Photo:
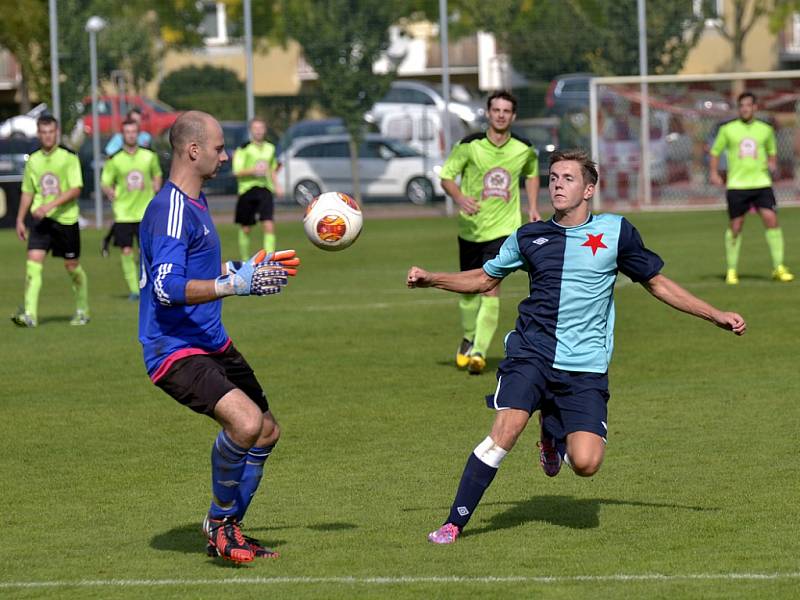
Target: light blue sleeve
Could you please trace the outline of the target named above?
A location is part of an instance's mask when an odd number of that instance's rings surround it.
[[[520,268],[527,271],[527,264],[520,251],[517,238],[517,232],[509,236],[502,245],[498,254],[496,257],[486,262],[483,266],[483,270],[491,277],[501,279],[505,277]]]
[[[117,152],[122,149],[123,143],[123,136],[119,133],[115,133],[110,139],[107,144],[105,148],[105,153],[107,156],[111,156]]]

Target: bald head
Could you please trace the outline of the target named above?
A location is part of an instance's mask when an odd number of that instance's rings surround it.
[[[181,154],[185,152],[188,145],[193,143],[202,146],[206,143],[210,132],[214,126],[219,127],[218,123],[214,117],[207,113],[200,111],[187,111],[179,116],[171,128],[169,134],[169,139],[170,145],[174,153]]]
[[[228,161],[228,156],[226,152],[222,127],[214,117],[207,113],[199,111],[187,111],[178,117],[169,132],[169,139],[172,150],[172,164],[170,170],[170,180],[175,181],[182,176],[186,180],[205,180],[215,177],[222,163]]]

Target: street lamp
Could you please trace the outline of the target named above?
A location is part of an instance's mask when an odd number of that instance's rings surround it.
[[[95,206],[95,222],[97,230],[102,227],[102,192],[100,186],[100,138],[98,112],[98,90],[96,34],[107,26],[107,22],[99,16],[92,16],[86,21],[85,29],[89,34],[92,108],[93,165]]]

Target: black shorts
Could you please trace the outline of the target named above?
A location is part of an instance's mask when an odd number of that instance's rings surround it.
[[[177,361],[154,383],[181,404],[196,412],[213,418],[216,404],[225,395],[234,389],[241,389],[264,413],[269,410],[267,398],[253,371],[245,359],[231,343],[224,351],[212,354],[201,354],[188,356]]]
[[[731,219],[743,216],[753,207],[776,210],[776,200],[771,186],[765,188],[749,189],[745,190],[729,189],[726,192],[726,198],[728,206],[728,214]]]
[[[139,222],[133,222],[131,223],[113,223],[111,233],[113,240],[114,246],[122,248],[134,246],[134,239],[138,245],[139,235]]]
[[[465,271],[482,268],[485,262],[496,257],[502,245],[508,237],[499,238],[485,242],[473,242],[465,240],[459,237],[458,240],[459,248],[460,270]]]
[[[607,373],[576,372],[557,369],[547,365],[537,358],[505,358],[498,367],[497,374],[498,383],[494,393],[486,397],[487,406],[496,410],[515,409],[525,410],[530,414],[537,410],[541,410],[546,429],[557,439],[564,439],[568,434],[578,431],[586,431],[597,434],[605,440],[607,436],[607,405],[609,398]]]
[[[238,198],[235,213],[235,223],[246,226],[250,226],[256,224],[256,216],[258,213],[260,221],[273,221],[274,211],[273,193],[265,187],[255,187],[248,190]]]
[[[29,233],[28,250],[40,250],[51,251],[54,257],[62,257],[66,259],[77,259],[80,255],[80,230],[78,224],[64,225],[46,217],[38,221],[34,220]]]

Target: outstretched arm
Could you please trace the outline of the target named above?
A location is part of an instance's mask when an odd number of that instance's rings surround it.
[[[456,273],[436,272],[432,273],[418,267],[414,266],[409,269],[407,276],[407,287],[412,288],[433,287],[453,292],[470,294],[483,293],[493,289],[500,283],[502,279],[491,277],[481,268]]]
[[[654,296],[671,307],[684,312],[708,320],[723,329],[729,330],[738,335],[744,335],[746,328],[746,323],[738,313],[721,311],[706,302],[695,296],[672,280],[660,274],[641,284]]]

